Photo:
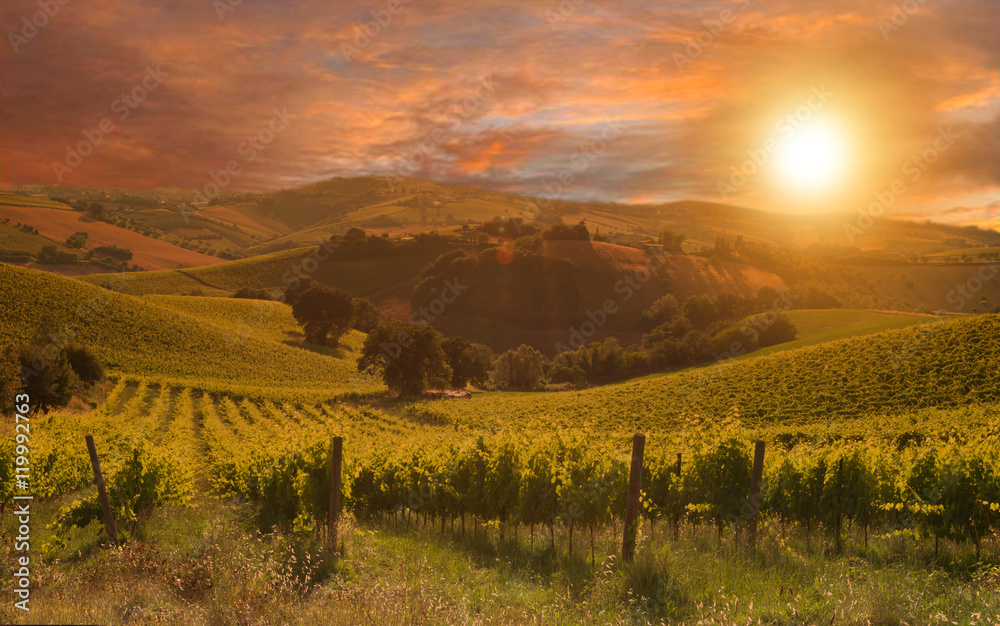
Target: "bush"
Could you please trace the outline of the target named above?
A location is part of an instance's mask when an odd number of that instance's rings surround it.
[[[235,292],[232,297],[238,299],[274,300],[268,290],[256,288],[243,287]]]
[[[94,353],[88,347],[81,345],[70,345],[65,350],[66,356],[71,368],[78,378],[86,385],[91,385],[102,380],[105,376],[105,370],[103,365]]]
[[[69,264],[76,263],[78,259],[77,255],[71,252],[65,251],[61,251],[54,245],[47,245],[42,247],[37,256],[37,262],[43,264]]]
[[[76,388],[77,378],[71,366],[65,349],[54,354],[38,348],[22,348],[19,355],[24,392],[30,395],[35,412],[44,412],[51,408],[58,408],[68,404]]]
[[[95,256],[107,257],[123,261],[127,261],[132,260],[133,254],[131,250],[114,245],[110,246],[99,246],[91,250]]]

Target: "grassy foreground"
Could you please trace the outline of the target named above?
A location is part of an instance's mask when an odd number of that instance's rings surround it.
[[[666,524],[642,525],[635,565],[617,563],[619,535],[611,528],[597,534],[593,567],[588,543],[578,536],[575,556],[568,556],[565,532],[555,533],[557,551],[548,550],[547,533],[536,532],[533,550],[524,532],[517,543],[509,534],[501,544],[496,529],[461,532],[412,521],[344,522],[341,529],[343,557],[334,561],[313,537],[259,533],[242,524],[240,507],[232,501],[199,496],[188,507],[168,507],[153,514],[141,537],[120,549],[99,546],[95,527],[78,532],[73,541],[34,566],[30,615],[15,610],[6,601],[0,608],[0,623],[329,624],[454,624],[458,623],[625,624],[660,623],[715,624],[777,623],[784,624],[995,624],[1000,617],[1000,566],[995,558],[976,564],[968,547],[948,545],[935,558],[932,543],[900,538],[873,540],[869,550],[852,541],[844,554],[835,554],[830,542],[815,533],[808,545],[797,532],[782,540],[782,528],[763,526],[756,549],[740,548],[730,534],[718,541],[714,529],[683,524],[676,542]],[[50,521],[59,502],[39,506],[35,524]],[[11,554],[4,555],[2,573],[9,581]],[[5,519],[2,540],[7,550],[11,524]],[[997,537],[988,552],[997,555]]]

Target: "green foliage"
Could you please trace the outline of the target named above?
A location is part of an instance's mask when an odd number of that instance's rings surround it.
[[[0,412],[9,415],[13,409],[15,396],[21,391],[23,384],[21,377],[20,355],[18,349],[10,344],[0,345]]]
[[[133,535],[154,509],[168,503],[185,501],[191,489],[185,473],[178,466],[176,461],[153,450],[145,443],[136,442],[122,464],[106,479],[107,491],[116,525],[128,535]],[[83,528],[91,523],[102,519],[102,511],[96,493],[61,509],[51,528],[64,532],[74,527]]]
[[[384,319],[366,337],[358,363],[359,371],[380,376],[388,387],[403,396],[417,395],[431,388],[445,388],[451,383],[452,371],[445,353],[441,346],[441,335],[427,324],[411,325],[392,319]]]
[[[499,389],[510,390],[532,391],[540,387],[544,380],[544,370],[545,358],[540,352],[529,346],[523,344],[515,350],[510,350],[497,357],[493,364],[493,369],[490,374],[491,383]]]
[[[576,225],[556,224],[541,232],[544,240],[571,240],[590,241],[590,236],[585,224],[582,222]]]
[[[298,322],[303,325],[307,341],[316,344],[337,346],[341,337],[350,330],[354,314],[353,302],[350,295],[343,291],[314,284],[297,296],[292,307],[293,314]]]
[[[105,378],[105,370],[103,365],[91,348],[81,344],[71,344],[64,349],[70,366],[77,377],[86,385],[91,385]]]
[[[492,350],[487,346],[472,343],[460,337],[447,337],[442,342],[442,348],[447,356],[448,363],[452,370],[451,386],[458,389],[464,389],[470,382],[475,385],[483,386],[489,377],[489,370],[495,356]]]
[[[110,246],[100,246],[96,247],[91,250],[94,256],[101,257],[107,257],[121,261],[128,261],[133,259],[133,252],[126,248],[122,248],[115,245]]]
[[[77,255],[71,252],[59,250],[55,245],[46,245],[41,248],[37,255],[37,262],[41,264],[69,264],[76,263],[78,259]]]
[[[50,345],[43,347],[26,347],[21,349],[19,356],[23,389],[31,398],[34,412],[42,412],[67,405],[75,392],[77,377],[72,368],[66,350]]]

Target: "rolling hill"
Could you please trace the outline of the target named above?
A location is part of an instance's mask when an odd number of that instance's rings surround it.
[[[889,415],[921,409],[954,407],[1000,401],[1000,315],[985,315],[954,319],[832,341],[771,354],[756,355],[674,373],[653,375],[630,381],[583,390],[554,393],[500,393],[476,394],[469,402],[421,403],[413,410],[428,412],[443,420],[495,429],[511,421],[543,418],[552,428],[590,426],[602,430],[642,431],[668,429],[694,414],[714,421],[736,412],[746,424],[756,427],[779,424],[824,424],[831,427],[873,414]]]
[[[0,302],[5,313],[0,323],[0,343],[17,343],[37,337],[41,342],[75,340],[91,345],[113,373],[205,389],[224,389],[231,393],[274,395],[284,397],[334,397],[350,393],[376,393],[382,388],[379,383],[356,372],[355,361],[363,336],[353,332],[344,338],[342,349],[322,353],[300,347],[296,326],[287,305],[257,301],[187,298],[180,302],[167,298],[143,299],[43,272],[0,265]],[[120,279],[127,281],[133,274],[124,274]]]
[[[41,235],[55,243],[65,242],[73,233],[88,232],[87,247],[106,246],[116,246],[132,250],[134,256],[130,263],[149,270],[170,269],[185,266],[198,266],[219,263],[222,259],[190,250],[113,225],[88,218],[85,214],[75,211],[45,206],[13,206],[0,204],[0,218],[33,226]]]

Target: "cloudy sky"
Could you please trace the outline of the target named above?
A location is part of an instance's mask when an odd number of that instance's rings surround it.
[[[503,2],[263,0],[4,0],[0,13],[6,37],[0,56],[0,185],[35,183],[101,186],[202,188],[231,160],[240,165],[229,188],[254,191],[288,188],[335,176],[397,174],[560,198],[647,202],[700,198],[781,211],[854,210],[882,198],[890,213],[1000,226],[1000,73],[1000,2],[967,0],[791,2],[646,2],[583,0]],[[795,137],[780,128],[789,115],[802,137],[827,136],[798,153],[767,150]],[[797,185],[816,172],[795,170],[828,147],[838,153],[818,183]],[[50,16],[39,14],[46,2],[59,9]]]

